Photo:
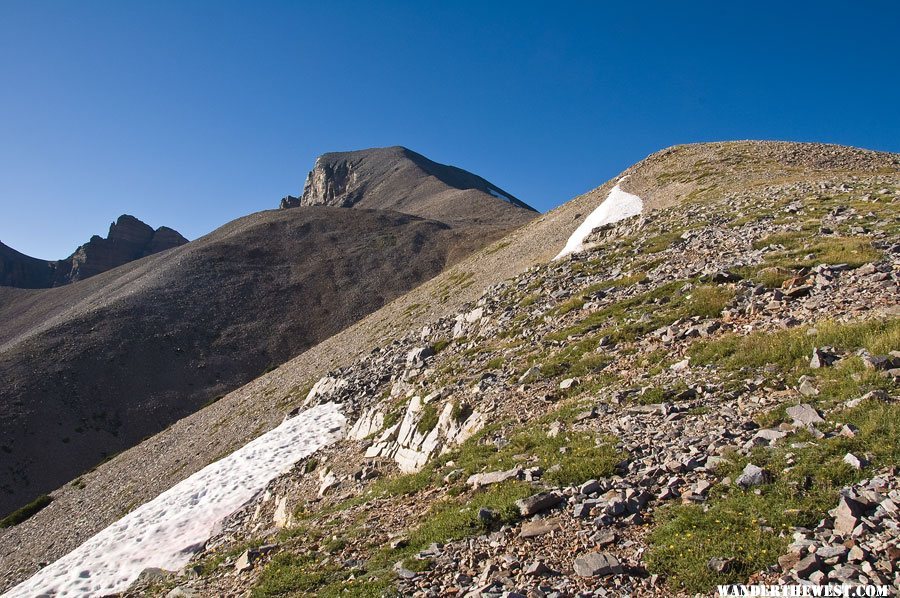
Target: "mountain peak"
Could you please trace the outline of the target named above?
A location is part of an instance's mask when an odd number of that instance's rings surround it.
[[[488,205],[501,202],[531,212],[535,210],[511,194],[483,178],[460,168],[435,162],[401,145],[344,152],[332,152],[319,155],[307,177],[300,197],[288,196],[282,199],[281,208],[308,206],[355,207],[375,209],[388,209],[426,217],[446,218],[448,208],[452,212],[451,219],[459,216],[458,207],[448,204],[437,206],[433,201],[435,196],[443,193],[468,195],[471,199]]]
[[[80,246],[67,258],[54,261],[45,261],[30,257],[5,246],[0,247],[0,286],[7,286],[27,288],[44,288],[63,285],[90,277],[134,260],[185,244],[189,241],[175,230],[168,227],[161,227],[156,230],[132,215],[123,214],[110,224],[106,238],[94,234],[88,242]]]

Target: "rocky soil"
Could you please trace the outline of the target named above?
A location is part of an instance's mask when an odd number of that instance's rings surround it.
[[[724,193],[711,186],[691,204],[656,211],[594,232],[591,250],[558,262],[545,263],[490,288],[477,300],[323,376],[307,393],[302,405],[339,400],[353,416],[347,440],[304,461],[232,517],[184,572],[149,574],[134,587],[134,594],[225,596],[323,595],[522,596],[688,595],[710,592],[716,583],[758,581],[900,585],[897,458],[900,298],[900,177],[894,171],[769,183]]]
[[[778,575],[778,557],[788,553],[793,531],[828,529],[827,511],[838,504],[838,488],[893,474],[880,450],[868,450],[881,430],[862,416],[877,408],[894,417],[896,327],[898,157],[832,146],[742,142],[684,146],[662,151],[630,169],[626,190],[641,195],[649,213],[595,234],[593,249],[566,261],[548,263],[581,219],[605,197],[613,181],[549,213],[294,360],[85,476],[81,488],[61,488],[53,504],[27,522],[0,534],[5,583],[25,577],[40,560],[51,559],[140,502],[281,420],[287,411],[328,399],[341,399],[355,424],[348,440],[299,465],[231,519],[187,569],[175,575],[149,572],[133,592],[202,595],[380,593],[552,595],[689,592],[712,581]],[[845,465],[810,506],[801,491],[801,515],[774,524],[737,517],[734,523],[764,546],[769,556],[748,555],[722,543],[717,527],[704,519],[736,502],[780,496],[788,478],[808,466],[810,449],[836,451],[834,442],[846,442],[863,469]],[[692,516],[705,535],[700,571],[688,570],[678,552],[686,546],[677,525]],[[784,408],[803,403],[825,421],[796,427]],[[759,467],[759,486],[737,484],[748,464]],[[868,553],[869,568],[887,577],[880,554]],[[889,522],[869,504],[858,516]],[[845,425],[862,431],[855,440],[839,434]],[[826,366],[810,369],[814,348]],[[761,356],[743,365],[734,355]]]

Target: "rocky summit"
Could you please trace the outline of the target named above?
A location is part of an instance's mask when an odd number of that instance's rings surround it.
[[[834,146],[758,141],[677,146],[652,155],[609,182],[514,231],[292,360],[52,493],[52,504],[0,534],[0,557],[8,589],[128,512],[259,434],[280,424],[284,417],[318,406],[339,405],[348,425],[341,439],[302,459],[227,518],[177,571],[147,570],[123,594],[129,596],[672,596],[710,595],[722,583],[850,583],[898,587],[900,420],[900,156]],[[573,232],[618,189],[641,199],[639,215],[607,220],[579,241],[580,251],[554,260]]]
[[[464,211],[470,203],[467,198],[481,196],[500,201],[482,201],[477,204],[475,214],[481,218],[497,218],[498,214],[506,212],[515,213],[514,207],[535,211],[522,201],[481,177],[456,167],[440,164],[404,147],[398,146],[346,152],[327,153],[319,157],[307,177],[300,197],[286,196],[281,202],[280,207],[318,206],[355,207],[373,209],[387,209],[420,215],[437,210],[449,215],[448,220],[473,217],[473,213]]]
[[[0,286],[27,288],[43,288],[59,286],[88,278],[141,258],[182,245],[188,242],[180,233],[168,227],[161,227],[155,230],[135,217],[125,214],[110,225],[107,237],[94,236],[86,243],[77,248],[68,258],[48,262],[24,255],[0,243]]]

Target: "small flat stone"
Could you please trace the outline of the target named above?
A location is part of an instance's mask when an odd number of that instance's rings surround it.
[[[791,551],[790,553],[785,554],[778,557],[778,561],[779,565],[783,571],[789,571],[793,569],[796,564],[800,561],[800,555]]]
[[[707,566],[710,571],[721,574],[730,572],[733,568],[735,563],[734,559],[715,557],[708,560]]]
[[[787,436],[787,432],[777,429],[762,429],[757,432],[752,439],[752,443],[758,446],[760,445],[765,446],[773,444]]]
[[[589,495],[599,491],[601,487],[599,482],[596,480],[589,480],[581,485],[579,488],[579,494]]]
[[[820,415],[817,410],[810,405],[801,403],[788,408],[785,413],[792,418],[794,426],[808,426],[816,424],[824,423],[824,419]]]
[[[242,572],[247,571],[253,568],[253,563],[260,554],[254,550],[245,550],[238,558],[235,563],[235,570],[238,572]]]
[[[531,522],[527,522],[522,525],[520,533],[520,538],[529,538],[538,537],[557,530],[560,529],[559,521],[555,519],[549,520],[542,520]]]
[[[808,379],[804,379],[799,386],[798,391],[803,395],[809,397],[813,397],[819,395],[819,391]]]
[[[548,574],[552,572],[550,568],[546,566],[543,561],[538,560],[531,563],[524,569],[524,574],[530,576],[543,576]]]
[[[819,570],[821,566],[818,558],[814,553],[797,562],[794,568],[794,572],[799,576],[797,577],[805,578],[815,571]]]
[[[544,492],[516,501],[516,506],[520,509],[520,514],[524,517],[528,517],[548,509],[558,504],[564,500],[561,494],[554,492]]]
[[[523,473],[520,467],[505,471],[498,471],[474,474],[469,477],[466,483],[471,486],[476,487],[485,486],[504,482],[513,479],[519,479]]]
[[[820,348],[814,348],[813,351],[809,366],[814,369],[832,366],[831,365],[838,359],[838,356],[831,352]]]
[[[821,547],[816,551],[816,555],[822,559],[841,558],[847,554],[848,550],[846,546],[840,545],[836,545],[834,546],[827,546]]]
[[[845,496],[841,496],[837,507],[831,512],[835,518],[834,528],[837,533],[845,536],[851,534],[859,521],[859,517],[864,510],[863,505],[855,500]]]
[[[604,547],[612,544],[616,542],[617,537],[615,531],[611,529],[606,529],[596,533],[592,538],[596,545],[600,547]]]
[[[590,553],[581,555],[575,559],[573,566],[575,573],[582,577],[604,576],[623,573],[622,566],[616,557],[608,553]]]
[[[558,387],[562,390],[567,390],[577,385],[577,380],[572,378],[568,378],[561,381]]]

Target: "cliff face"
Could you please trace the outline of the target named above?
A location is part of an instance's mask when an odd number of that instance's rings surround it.
[[[161,226],[157,231],[134,216],[122,215],[110,227],[106,238],[94,235],[87,244],[80,246],[67,260],[59,260],[53,280],[53,287],[88,278],[134,260],[187,243],[187,239],[171,228]]]
[[[0,244],[0,285],[24,288],[45,288],[59,286],[88,278],[137,259],[188,243],[187,239],[171,228],[161,227],[156,230],[133,216],[123,214],[110,227],[106,238],[95,235],[86,243],[78,248],[66,259],[54,261],[38,260]]]
[[[358,201],[361,197],[357,166],[359,162],[353,163],[346,157],[338,157],[332,154],[331,157],[319,157],[312,171],[308,174],[300,204],[309,206],[316,205],[329,205],[337,207],[349,207]]]

